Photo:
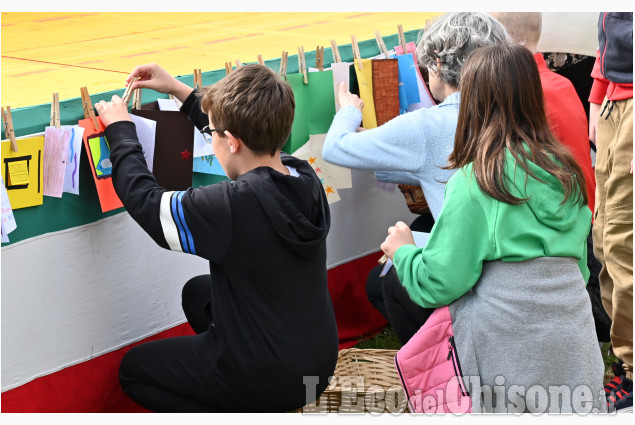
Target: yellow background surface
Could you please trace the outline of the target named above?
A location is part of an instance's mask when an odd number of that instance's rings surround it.
[[[351,35],[355,35],[358,41],[374,39],[376,29],[383,37],[397,33],[399,24],[407,31],[422,29],[427,20],[436,16],[439,12],[240,12],[199,13],[183,12],[46,12],[2,12],[1,17],[1,101],[3,106],[9,105],[12,109],[51,102],[52,92],[58,92],[61,100],[80,97],[80,87],[87,86],[90,95],[124,87],[127,76],[136,65],[152,62],[158,63],[173,75],[191,75],[195,67],[207,71],[223,69],[226,61],[247,63],[256,62],[258,53],[266,60],[279,58],[284,49],[291,56],[296,54],[300,45],[306,52],[314,51],[318,45],[329,48],[331,38],[340,45],[351,44]]]

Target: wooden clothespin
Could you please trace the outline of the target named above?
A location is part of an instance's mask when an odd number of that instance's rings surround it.
[[[402,25],[400,23],[398,26],[398,34],[399,42],[403,50],[404,54],[407,52],[406,49],[406,43],[405,36]]]
[[[15,137],[14,129],[12,121],[12,117],[11,110],[10,106],[7,106],[6,113],[4,107],[1,108],[1,113],[4,126],[5,130],[5,137],[10,140],[11,144],[11,148],[13,152],[18,152],[18,148],[17,143]]]
[[[385,253],[378,261],[378,262],[380,265],[384,265],[388,259],[388,257]]]
[[[281,57],[280,67],[279,74],[283,76],[286,76],[287,66],[288,56],[288,52],[284,51],[283,51]]]
[[[226,75],[228,75],[233,69],[231,62],[225,62]]]
[[[303,46],[299,46],[298,48],[298,52],[299,70],[303,75],[303,80],[304,84],[308,84],[308,80],[306,63],[304,50]]]
[[[59,93],[53,93],[52,101],[51,106],[51,111],[50,126],[53,126],[59,129],[61,125],[60,118]]]
[[[375,33],[376,40],[379,48],[382,54],[384,54],[384,55],[387,60],[389,57],[387,49],[380,34],[378,30],[376,30]]]
[[[316,51],[316,67],[319,71],[323,71],[324,57],[324,47],[322,46],[317,46]]]
[[[82,102],[84,113],[84,118],[88,118],[92,120],[95,131],[100,131],[99,123],[98,123],[93,107],[92,102],[89,95],[86,87],[81,87],[80,89],[82,98]]]
[[[241,61],[238,58],[236,61],[237,68],[241,67],[243,66]]]
[[[141,78],[139,77],[134,77],[127,86],[122,96],[122,100],[126,105],[128,104],[130,100],[130,96],[132,92],[132,85]]]
[[[142,109],[141,108],[141,89],[139,88],[134,90],[133,97],[133,101],[132,108],[138,110]]]
[[[338,63],[341,62],[341,58],[339,52],[338,47],[334,39],[333,39],[329,42],[331,43],[333,58],[334,58],[334,62]]]
[[[197,89],[202,87],[202,80],[201,69],[194,69],[193,72],[193,76],[194,88]]]
[[[261,54],[258,54],[258,63],[263,66],[265,66],[265,64],[263,58]]]
[[[352,35],[352,43],[354,59],[356,59],[360,70],[362,70],[363,69],[362,64],[362,59],[360,53],[359,48],[356,37],[355,35]]]

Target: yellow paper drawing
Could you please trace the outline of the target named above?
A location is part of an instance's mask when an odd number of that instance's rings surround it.
[[[13,210],[30,206],[41,205],[43,202],[43,157],[44,135],[17,139],[18,152],[14,152],[11,148],[10,141],[2,141],[1,146],[1,163],[2,175],[10,202]]]
[[[375,112],[372,81],[372,59],[362,59],[362,69],[360,70],[358,64],[355,65],[355,69],[358,81],[360,96],[364,103],[364,106],[362,112],[362,127],[366,129],[371,129],[377,127],[376,110]]]

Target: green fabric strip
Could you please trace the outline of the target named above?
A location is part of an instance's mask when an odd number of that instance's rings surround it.
[[[40,235],[85,225],[126,211],[122,208],[102,214],[92,174],[89,169],[85,151],[83,148],[79,178],[80,196],[64,193],[62,198],[45,197],[43,205],[14,210],[14,216],[18,227],[8,235],[10,243],[2,243],[2,247]],[[12,115],[15,135],[18,137],[42,132],[50,123],[50,103],[14,109]],[[61,125],[76,125],[79,120],[84,118],[81,97],[60,101]],[[368,59],[381,53],[374,38],[358,42],[361,56]],[[193,173],[193,188],[224,181],[227,177],[197,173]],[[202,73],[203,86],[211,85],[226,76],[224,69]],[[103,100],[109,101],[113,95],[123,96],[124,88],[91,95],[93,104]],[[146,104],[169,96],[149,90],[144,90],[142,102]],[[342,60],[349,63],[353,61],[352,45],[337,46]],[[288,56],[287,75],[298,73],[298,56]],[[398,34],[382,37],[386,46],[389,50],[399,43]],[[331,49],[324,47],[324,67],[329,67],[333,60]],[[265,61],[266,66],[277,71],[280,64],[280,58]],[[414,30],[405,33],[406,42],[416,41],[419,30]],[[309,67],[315,63],[315,50],[304,54]],[[177,79],[193,87],[193,75],[177,76]],[[0,134],[4,134],[3,126]]]

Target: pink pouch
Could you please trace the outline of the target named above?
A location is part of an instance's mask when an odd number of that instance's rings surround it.
[[[410,412],[425,413],[468,413],[472,411],[471,398],[463,380],[462,374],[454,339],[452,320],[448,306],[444,306],[436,309],[416,334],[400,349],[395,357],[395,364],[410,407]]]

